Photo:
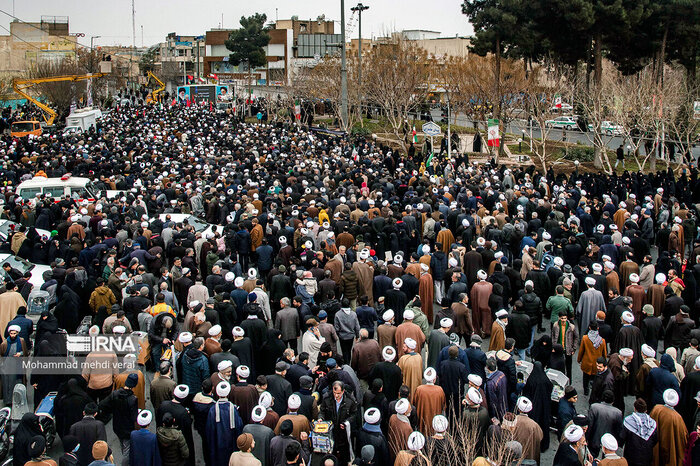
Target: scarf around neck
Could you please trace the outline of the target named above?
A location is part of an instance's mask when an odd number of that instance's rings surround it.
[[[648,440],[656,429],[656,421],[645,413],[637,413],[635,412],[628,416],[624,420],[624,426],[629,430],[644,440]]]
[[[599,334],[598,330],[589,330],[587,335],[589,339],[593,345],[596,350],[601,344],[603,339],[602,338]]]

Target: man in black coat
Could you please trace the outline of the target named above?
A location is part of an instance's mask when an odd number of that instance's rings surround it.
[[[275,367],[275,374],[267,375],[267,390],[273,397],[275,401],[272,407],[275,412],[281,417],[286,414],[287,400],[292,395],[293,391],[291,383],[285,378],[289,365],[283,361],[279,361]]]
[[[189,393],[189,388],[185,385],[179,385],[175,388],[173,400],[168,401],[164,401],[156,412],[156,426],[159,427],[163,425],[163,417],[166,413],[170,413],[176,421],[176,425],[183,435],[190,451],[194,451],[194,445],[192,427],[192,418],[188,410],[183,404],[188,397]],[[190,455],[187,461],[187,465],[195,465],[194,455]]]
[[[594,378],[589,401],[589,405],[603,401],[603,392],[608,390],[613,391],[614,389],[614,377],[607,365],[607,361],[603,357],[597,359],[597,367],[598,373]]]
[[[516,301],[515,303],[513,312],[509,315],[508,322],[506,329],[506,336],[515,339],[515,348],[519,355],[521,360],[525,360],[525,351],[529,346],[532,333],[531,328],[530,318],[524,311],[521,301]]]
[[[324,396],[320,409],[320,417],[324,420],[333,421],[333,437],[335,442],[333,453],[339,461],[339,464],[347,464],[350,460],[350,444],[348,440],[348,434],[345,422],[349,423],[351,431],[356,433],[358,425],[357,415],[358,407],[356,402],[353,397],[346,393],[343,382],[337,381],[332,384],[332,390]]]
[[[487,360],[486,355],[481,348],[482,339],[479,335],[475,334],[471,336],[470,345],[465,351],[468,359],[470,372],[480,376],[484,381],[486,378],[485,368]]]
[[[402,371],[394,361],[396,355],[396,351],[393,347],[387,346],[382,351],[382,356],[384,360],[375,364],[369,375],[368,380],[381,379],[383,382],[383,392],[389,402],[396,400],[398,397],[399,389],[402,383]]]
[[[108,440],[104,423],[94,418],[98,410],[97,404],[91,402],[86,405],[83,411],[84,418],[71,426],[69,434],[75,437],[79,440],[80,447],[77,453],[79,466],[87,466],[93,461],[92,448],[95,442],[99,440]]]
[[[505,348],[496,352],[497,368],[506,375],[508,393],[512,395],[509,399],[509,406],[511,410],[515,405],[515,398],[512,396],[516,393],[517,381],[517,373],[514,359],[512,353],[514,349],[515,340],[511,338],[506,338],[505,344]]]
[[[380,411],[374,407],[365,411],[364,416],[364,424],[361,430],[357,433],[356,456],[360,456],[361,449],[366,445],[372,445],[374,448],[374,459],[373,463],[377,465],[390,465],[390,457],[387,439],[382,432],[380,423],[381,419]]]
[[[445,394],[447,407],[453,407],[457,416],[461,411],[461,400],[464,395],[464,388],[468,383],[468,374],[466,366],[458,359],[459,353],[459,347],[455,346],[451,346],[448,350],[449,359],[445,360],[440,363],[438,368],[439,384],[442,388]]]
[[[124,458],[129,457],[131,432],[135,429],[136,422],[138,415],[138,401],[133,392],[133,388],[138,384],[138,376],[135,372],[126,377],[125,386],[112,392],[108,397],[101,401],[99,406],[101,414],[112,417],[113,431],[120,441],[122,454]]]
[[[298,391],[300,386],[300,378],[304,376],[312,376],[309,366],[308,368],[309,357],[309,353],[303,352],[299,354],[296,364],[291,365],[286,374],[285,377],[290,383],[293,391]]]

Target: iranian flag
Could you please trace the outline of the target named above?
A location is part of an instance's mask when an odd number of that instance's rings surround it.
[[[202,78],[203,77],[198,77],[199,82],[204,83],[206,83],[206,79]]]
[[[189,84],[189,83],[194,81],[194,77],[191,75],[187,75],[187,82],[184,84]]]
[[[301,113],[300,102],[297,100],[295,100],[294,112],[295,114],[296,119],[299,120],[301,119]]]
[[[562,107],[562,99],[561,94],[557,93],[554,97],[554,103],[556,108],[561,109]]]
[[[500,147],[499,124],[499,119],[488,119],[488,147]]]
[[[413,143],[417,143],[418,142],[416,129],[414,124],[413,128],[412,126],[412,131]]]
[[[218,81],[218,76],[215,74],[211,73],[208,77]]]

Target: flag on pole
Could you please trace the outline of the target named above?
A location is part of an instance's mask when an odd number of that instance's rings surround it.
[[[558,93],[554,95],[554,102],[555,106],[557,109],[561,109],[562,107],[562,99],[561,94]]]
[[[206,83],[206,80],[204,78],[200,77],[198,77],[198,80],[202,83]]]
[[[413,139],[413,143],[417,143],[418,142],[416,129],[415,126],[416,125],[413,125],[412,132]]]
[[[194,80],[194,77],[191,75],[187,75],[187,83],[185,84],[188,84]]]
[[[212,73],[208,76],[211,78],[218,81],[218,76],[216,74]]]
[[[301,111],[300,104],[299,100],[295,100],[295,104],[294,108],[295,118],[298,120],[302,119],[301,118]]]
[[[488,119],[488,147],[500,147],[499,124],[499,119]]]
[[[428,159],[427,160],[426,165],[426,169],[430,167],[431,165],[434,154],[432,151]]]

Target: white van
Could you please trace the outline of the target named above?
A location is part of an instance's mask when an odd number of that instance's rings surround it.
[[[35,198],[37,194],[43,194],[49,197],[59,198],[64,195],[68,195],[75,199],[86,199],[92,201],[96,200],[98,190],[96,189],[89,178],[79,177],[72,177],[69,173],[59,178],[49,178],[41,176],[36,176],[19,184],[16,190],[16,194],[26,200]]]
[[[98,119],[102,117],[102,112],[98,109],[94,109],[90,107],[81,109],[77,109],[66,118],[66,127],[77,127],[85,131],[89,130],[90,127],[94,127]]]

